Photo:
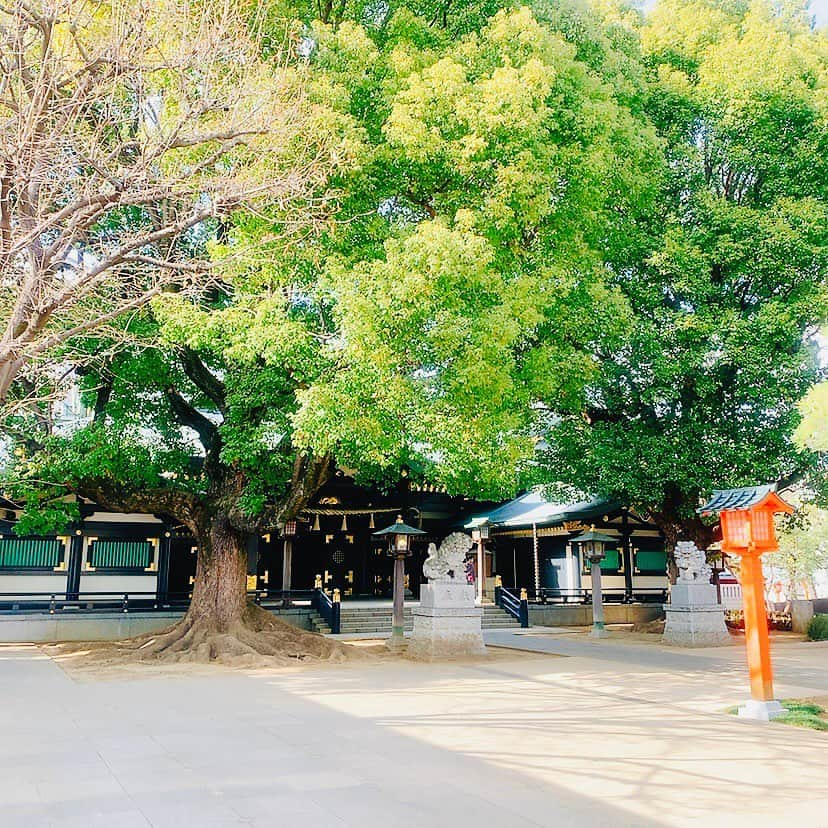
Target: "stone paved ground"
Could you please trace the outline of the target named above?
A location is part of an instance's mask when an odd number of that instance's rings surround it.
[[[551,651],[554,655],[499,650],[491,661],[447,665],[383,664],[332,666],[293,672],[234,673],[217,669],[92,681],[73,679],[35,647],[0,646],[0,828],[53,826],[191,828],[232,825],[433,828],[557,826],[771,826],[828,828],[828,734],[741,721],[718,711],[744,697],[745,680],[740,648],[687,652],[615,641],[593,642],[581,636],[521,636],[495,632],[488,639]],[[780,695],[828,696],[828,645],[783,643],[775,647]]]

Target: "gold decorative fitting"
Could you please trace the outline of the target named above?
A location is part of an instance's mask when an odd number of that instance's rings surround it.
[[[320,523],[319,516],[317,513],[314,517],[314,519],[312,527],[312,531],[320,531]]]
[[[253,575],[247,575],[247,591],[255,591],[257,587],[257,577],[254,573]]]
[[[340,603],[340,589],[338,588],[334,588],[333,593],[332,601],[335,603]]]
[[[194,576],[190,576],[189,579],[189,584],[192,585],[195,583],[195,578]]]
[[[520,600],[523,601],[528,600],[528,594],[526,588],[521,588],[520,593]]]
[[[315,577],[314,588],[317,589],[321,589],[322,587],[322,576],[318,574]]]
[[[496,575],[495,578],[495,586],[498,587],[502,587],[502,578],[500,575]]]

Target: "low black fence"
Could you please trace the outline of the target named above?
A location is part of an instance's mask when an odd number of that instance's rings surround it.
[[[248,595],[256,604],[269,609],[292,606],[303,607],[308,607],[312,605],[315,590],[311,589],[301,590],[283,590],[257,589],[248,591]]]
[[[562,589],[542,588],[538,590],[526,590],[527,599],[530,604],[553,605],[583,605],[592,603],[592,590],[587,588],[579,589]],[[631,591],[621,588],[601,589],[603,603],[635,603],[654,604],[665,603],[667,599],[667,588],[635,588]]]
[[[73,611],[94,612],[139,612],[186,611],[190,603],[192,592],[168,593],[160,596],[154,592],[99,592],[63,593],[17,592],[0,593],[0,612],[8,614],[45,613],[53,614]],[[294,590],[287,592],[280,590],[250,590],[247,596],[257,604],[267,609],[274,609],[287,606],[308,607],[312,605],[316,590]]]
[[[132,611],[165,611],[181,609],[185,610],[189,604],[191,593],[169,593],[161,599],[155,592],[94,592],[70,593],[14,592],[12,593],[0,593],[0,612],[9,613],[19,613],[46,612],[53,614],[66,611],[105,612],[119,611],[126,613]]]

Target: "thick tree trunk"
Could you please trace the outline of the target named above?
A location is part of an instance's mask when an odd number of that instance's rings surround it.
[[[246,589],[247,557],[244,534],[231,527],[228,517],[221,515],[213,518],[196,537],[198,548],[197,567],[192,599],[188,615],[189,621],[213,632],[222,633],[229,632],[237,624],[242,622],[246,607]]]

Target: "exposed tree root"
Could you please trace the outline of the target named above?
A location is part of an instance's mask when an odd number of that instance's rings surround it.
[[[300,662],[338,662],[366,657],[364,652],[352,646],[294,627],[254,604],[248,604],[241,620],[226,631],[217,631],[205,623],[188,615],[166,630],[121,641],[97,642],[93,645],[76,643],[56,645],[48,650],[57,655],[83,654],[84,666],[98,666],[143,663],[169,664],[184,663],[216,663],[229,666],[250,667],[295,665]]]

